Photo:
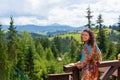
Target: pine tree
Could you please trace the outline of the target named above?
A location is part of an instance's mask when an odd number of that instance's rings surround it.
[[[0,23],[0,79],[3,80],[8,80],[9,79],[9,75],[8,66],[9,68],[8,60],[7,49],[7,45],[6,47],[7,43],[6,45],[5,35],[2,29],[2,25]]]
[[[116,58],[117,52],[117,48],[116,50],[115,44],[113,44],[110,40],[108,48],[108,53],[106,55],[106,59],[109,60],[115,60]]]
[[[109,34],[106,34],[105,29],[103,23],[104,22],[102,18],[102,17],[101,13],[98,17],[97,23],[98,25],[97,26],[99,27],[99,31],[97,35],[97,39],[99,47],[100,48],[102,53],[103,53],[103,57],[104,57],[103,59],[105,59],[105,55],[106,54],[108,53],[108,43],[109,45],[108,41],[109,43],[107,35]]]
[[[47,61],[47,60],[39,56],[38,52],[36,55],[35,53],[34,66],[34,80],[43,80],[43,78],[45,75],[44,74],[48,75],[46,74],[47,72],[47,67],[46,69]]]
[[[16,29],[13,24],[14,24],[13,19],[11,16],[10,26],[8,30],[9,30],[8,33],[8,48],[9,58],[12,65],[12,66],[15,65],[17,61],[16,62],[17,55],[15,51],[16,49],[16,41],[17,33]]]
[[[40,42],[44,49],[45,49],[51,46],[51,44],[50,40],[46,37],[41,37],[43,38],[38,38]]]
[[[8,58],[10,65],[10,71],[11,79],[14,80],[14,76],[15,72],[13,69],[13,68],[17,63],[17,55],[16,51],[17,43],[16,45],[17,37],[17,33],[16,29],[13,24],[14,24],[13,18],[11,16],[10,21],[11,19],[10,24],[10,25],[8,29],[8,31],[9,29],[7,38],[8,42]]]
[[[61,42],[62,46],[62,52],[65,53],[63,52],[68,52],[69,50],[69,46],[70,42],[74,39],[72,35],[71,37],[68,37],[62,38],[62,42],[61,40],[62,44]]]
[[[30,46],[28,50],[28,53],[26,57],[26,62],[27,60],[26,67],[26,71],[30,79],[31,80],[35,80],[33,79],[34,77],[34,71],[33,73],[34,69],[34,61],[33,63],[34,57],[33,58],[34,52],[31,46]]]
[[[43,54],[45,54],[44,48],[43,47],[40,42],[41,41],[35,41],[36,52],[38,53],[40,57],[43,57]]]
[[[62,51],[62,43],[61,38],[57,36],[57,38],[56,36],[53,40],[56,46],[56,48],[57,48],[59,53],[63,52]]]
[[[58,58],[56,57],[60,56],[57,48],[56,47],[54,42],[52,42],[51,49],[55,58]]]
[[[32,40],[31,36],[28,32],[24,31],[22,32],[20,32],[21,37],[20,38],[18,42],[19,45],[18,50],[19,50],[17,58],[18,58],[17,65],[17,66],[21,71],[26,72],[25,69],[26,69],[26,65],[25,67],[27,60],[26,62],[26,57],[28,54],[29,47],[31,44],[30,40],[31,41]]]
[[[22,44],[22,51],[24,55],[23,54],[24,58],[23,57],[24,62],[23,60],[24,64],[23,66],[24,72],[27,76],[28,74],[29,79],[34,80],[34,55],[36,54],[35,45],[35,44],[31,35],[29,34],[31,33],[29,33],[25,31],[21,33],[22,35],[21,34]]]
[[[91,28],[92,24],[93,25],[91,21],[91,20],[93,16],[91,14],[92,12],[89,6],[87,9],[87,14],[86,18],[88,19],[88,24],[86,26],[89,28]]]
[[[56,67],[55,66],[59,63],[56,63],[55,58],[50,48],[47,48],[45,49],[46,53],[46,58],[47,62],[46,66],[47,70],[47,74],[54,74],[55,72]]]
[[[106,43],[105,45],[106,41],[105,31],[104,31],[102,23],[103,23],[102,15],[101,14],[98,16],[98,20],[96,21],[98,25],[97,25],[99,29],[98,36],[97,35],[99,44],[100,50],[101,48],[103,52],[106,52],[105,48],[104,50]]]
[[[104,22],[102,18],[102,16],[103,15],[99,14],[97,22],[98,26],[98,28],[102,28],[103,26],[102,22],[103,23]]]
[[[55,60],[54,56],[50,48],[47,48],[45,49],[46,53],[46,58],[48,61]]]
[[[25,49],[26,44],[24,42],[22,38],[19,38],[18,40],[18,44],[17,57],[17,68],[19,68],[23,73],[25,69],[25,57],[26,47]]]
[[[35,74],[34,80],[42,80],[43,73],[48,71],[46,69],[47,60],[45,58],[45,52],[38,38],[37,40],[36,38],[35,42],[36,52],[37,52],[34,56],[35,60],[34,58],[34,76]]]
[[[97,39],[99,43],[98,42],[99,47],[103,53],[106,53],[107,51],[107,39],[105,31],[102,27],[100,30],[99,28],[99,31],[97,35],[98,35],[97,38]]]
[[[72,40],[69,46],[69,55],[72,62],[76,62],[80,56],[78,55],[80,55],[79,48],[79,43],[77,41],[73,40]]]

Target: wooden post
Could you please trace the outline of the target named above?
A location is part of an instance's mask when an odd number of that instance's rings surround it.
[[[64,66],[63,70],[66,72],[72,72],[73,80],[79,80],[79,72],[80,70],[75,66],[71,66],[67,65],[65,66]]]
[[[73,80],[79,80],[79,72],[78,68],[74,68],[73,71]]]
[[[120,80],[120,67],[118,67],[118,71],[117,80]]]

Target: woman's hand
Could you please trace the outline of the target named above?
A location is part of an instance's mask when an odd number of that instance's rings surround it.
[[[71,63],[69,64],[67,65],[69,66],[75,66],[75,63]]]

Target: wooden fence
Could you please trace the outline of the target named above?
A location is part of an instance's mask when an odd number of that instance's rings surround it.
[[[109,77],[112,76],[112,80],[117,80],[115,79],[120,80],[120,61],[118,60],[113,60],[111,61],[103,61],[99,63],[101,64],[98,64],[99,69],[99,73],[100,72],[104,73],[100,76],[99,75],[99,80],[108,80]],[[80,71],[82,70],[79,70],[75,67],[70,67],[72,66],[65,65],[64,67],[64,71],[67,73],[59,74],[48,74],[48,80],[80,80]]]
[[[117,80],[115,79],[120,80],[120,61],[118,60],[113,60],[111,61],[103,61],[99,63],[101,64],[98,64],[99,70],[100,72],[104,72],[103,73],[99,78],[99,80],[108,80],[108,79],[111,75],[113,79],[111,80]],[[67,73],[72,72],[73,80],[80,80],[80,75],[79,77],[80,74],[79,73],[80,69],[79,71],[76,67],[70,67],[72,66],[65,65],[64,67],[64,71]]]

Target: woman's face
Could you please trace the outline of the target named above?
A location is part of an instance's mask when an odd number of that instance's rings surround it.
[[[82,32],[81,36],[81,40],[84,42],[88,42],[89,38],[90,38],[89,33],[84,31],[85,32]]]

